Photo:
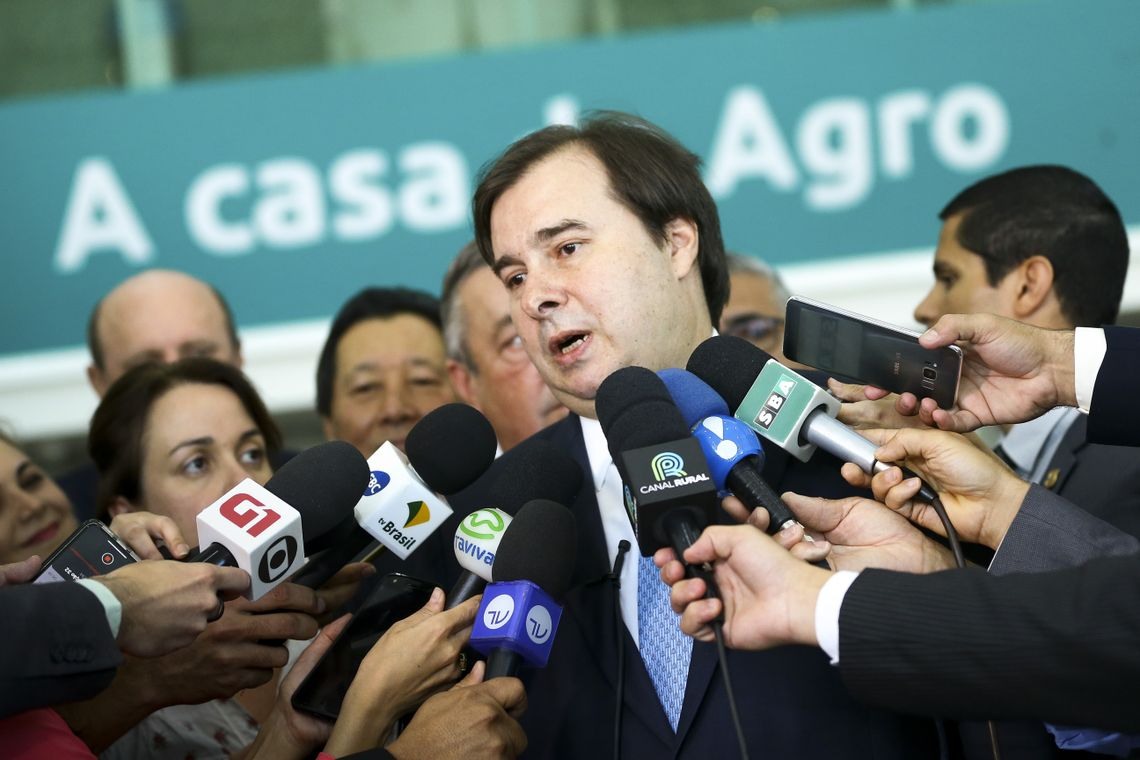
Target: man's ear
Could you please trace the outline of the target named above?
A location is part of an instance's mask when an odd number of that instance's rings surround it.
[[[446,369],[451,386],[460,400],[478,409],[476,387],[477,381],[471,370],[460,362],[454,359],[448,358],[445,363]]]
[[[682,217],[676,217],[665,225],[665,241],[671,256],[673,271],[677,279],[682,279],[691,272],[697,261],[699,246],[699,229],[693,220]]]
[[[1056,300],[1053,291],[1055,272],[1051,261],[1044,256],[1034,255],[1022,261],[1016,269],[1017,288],[1012,306],[1014,318],[1025,322],[1031,317],[1040,313],[1050,300]]]
[[[93,390],[100,399],[103,397],[107,389],[107,385],[104,372],[93,364],[87,366],[86,372],[89,383]]]

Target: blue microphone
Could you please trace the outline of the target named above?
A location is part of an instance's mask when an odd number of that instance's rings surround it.
[[[523,506],[505,537],[492,567],[492,583],[485,588],[469,642],[471,647],[487,656],[486,678],[514,676],[523,663],[535,667],[545,666],[553,645],[562,610],[561,602],[571,584],[577,546],[576,528],[573,514],[560,504],[549,500],[535,499]]]
[[[798,522],[790,509],[761,476],[765,458],[758,436],[746,424],[729,415],[728,405],[720,395],[696,375],[682,369],[664,369],[658,373],[705,455],[713,481],[719,491],[736,495],[749,510],[764,506],[770,517],[768,532],[774,534]]]

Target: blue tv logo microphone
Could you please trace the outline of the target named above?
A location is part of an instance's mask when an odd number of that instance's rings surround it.
[[[519,660],[533,667],[544,667],[548,660],[562,612],[561,606],[536,584],[525,580],[491,583],[486,587],[470,639],[470,646],[488,657],[487,677],[510,674],[509,660]]]

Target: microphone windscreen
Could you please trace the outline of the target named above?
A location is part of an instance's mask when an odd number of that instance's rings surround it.
[[[416,472],[433,491],[447,495],[455,494],[470,485],[486,471],[493,461],[497,446],[495,434],[486,417],[472,406],[460,403],[451,403],[437,408],[420,419],[408,434],[405,445],[407,458]]]
[[[557,601],[563,599],[571,584],[577,547],[576,524],[573,514],[559,503],[536,498],[520,508],[500,542],[492,570],[493,582],[527,580],[536,584]]]
[[[659,370],[658,375],[664,383],[682,417],[690,428],[706,418],[716,415],[730,416],[729,407],[723,398],[705,382],[688,370],[670,369]]]
[[[714,336],[702,342],[692,354],[687,364],[687,369],[714,389],[733,410],[738,408],[767,362],[774,357],[746,340],[735,336]]]
[[[689,430],[663,382],[653,371],[639,367],[626,367],[612,373],[600,384],[595,401],[595,409],[614,461],[620,461],[619,453],[674,440],[689,438]]]
[[[537,499],[549,500],[561,504],[573,503],[583,483],[583,472],[581,467],[568,453],[546,441],[537,439],[522,443],[506,452],[493,464],[489,472],[492,479],[489,493],[494,501],[493,505],[514,516],[527,501]]]
[[[300,452],[283,465],[266,484],[265,488],[300,512],[304,541],[307,546],[351,517],[354,508],[368,484],[370,475],[367,462],[355,447],[343,441],[328,441]]]

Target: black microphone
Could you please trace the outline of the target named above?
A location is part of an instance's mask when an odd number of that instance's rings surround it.
[[[573,514],[559,503],[538,499],[524,505],[504,538],[493,568],[493,582],[486,587],[469,642],[471,647],[488,656],[485,678],[515,676],[523,663],[536,667],[545,667],[554,641],[565,595],[571,585],[577,545],[576,527]]]
[[[709,385],[734,409],[733,414],[758,434],[805,463],[818,446],[844,462],[853,462],[868,474],[882,472],[894,465],[877,461],[875,454],[878,447],[851,428],[836,419],[841,403],[826,391],[777,361],[768,354],[747,341],[733,336],[713,336],[698,346],[689,359],[687,369]],[[938,494],[923,481],[918,497],[932,503]],[[904,477],[914,477],[914,473],[902,467]]]
[[[689,434],[689,430],[663,382],[651,371],[638,366],[618,369],[604,380],[597,391],[595,407],[612,456],[625,484],[625,504],[637,535],[639,548],[643,556],[651,556],[657,549],[667,546],[674,548],[679,560],[707,524],[714,522],[718,503],[717,492],[699,443]]]
[[[499,458],[488,471],[487,475],[491,482],[488,501],[492,506],[474,510],[459,524],[454,537],[454,548],[456,559],[463,570],[447,597],[446,607],[450,609],[480,593],[491,579],[494,565],[501,553],[501,545],[511,531],[524,503],[538,498],[562,504],[572,502],[582,485],[583,477],[581,468],[566,452],[545,441],[533,440],[516,446]]]
[[[410,430],[406,442],[406,462],[393,450],[385,464],[365,467],[367,476],[356,495],[356,507],[333,532],[332,540],[321,546],[325,551],[310,561],[294,579],[294,583],[317,589],[373,542],[373,534],[361,526],[366,524],[372,529],[393,511],[403,512],[400,524],[389,520],[382,524],[395,527],[385,536],[393,536],[409,523],[407,502],[436,500],[435,494],[453,495],[470,485],[486,471],[494,459],[496,441],[493,429],[481,413],[469,405],[454,403],[439,407],[426,415]],[[431,514],[431,523],[418,527],[418,533],[427,536],[447,518],[442,509],[433,511],[426,505],[418,515]],[[406,545],[405,556],[419,546],[419,539],[409,540],[400,535]],[[380,450],[395,448],[386,443]]]
[[[710,386],[690,372],[678,369],[666,369],[658,372],[687,424],[703,450],[716,486],[721,492],[728,491],[736,495],[749,510],[762,506],[769,513],[770,519],[767,531],[771,536],[798,522],[789,507],[763,477],[764,453],[756,434],[744,423],[730,416],[727,404]]]

